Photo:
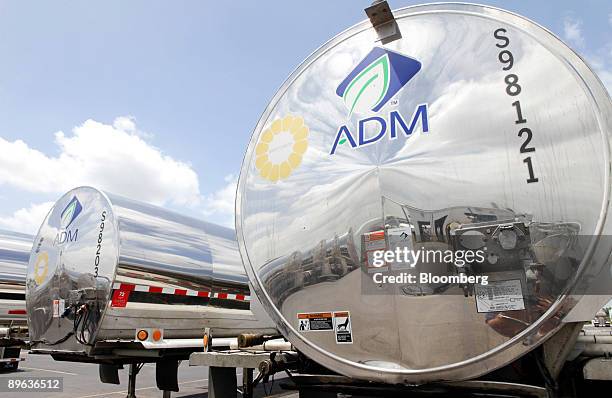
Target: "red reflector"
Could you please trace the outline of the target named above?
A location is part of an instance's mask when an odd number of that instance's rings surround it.
[[[175,294],[178,295],[186,295],[187,291],[188,290],[179,289],[175,289]]]
[[[120,289],[118,290],[128,291],[132,291],[135,289],[135,285],[134,284],[130,284],[122,283],[120,285]]]
[[[203,291],[199,291],[198,293],[198,297],[209,297],[209,292]]]
[[[221,299],[227,299],[227,293],[218,293],[218,298]]]
[[[10,315],[26,315],[26,310],[21,310],[21,309],[19,310],[9,310],[8,313]]]
[[[161,331],[156,329],[156,330],[153,331],[152,336],[153,340],[157,342],[158,341],[161,339]]]
[[[149,292],[152,293],[162,293],[163,289],[162,287],[158,287],[150,286],[149,288]]]
[[[244,301],[245,300],[245,296],[243,295],[238,294],[237,296],[236,294],[236,300]]]

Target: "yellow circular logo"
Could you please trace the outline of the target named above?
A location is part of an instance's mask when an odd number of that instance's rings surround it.
[[[304,118],[288,115],[283,118],[275,120],[270,127],[263,131],[255,150],[256,157],[255,166],[259,170],[260,176],[274,182],[288,177],[302,162],[302,157],[306,151],[308,146],[307,138],[309,133],[309,129],[304,123]]]
[[[36,282],[40,285],[44,282],[48,272],[48,266],[49,258],[47,252],[40,252],[36,259],[34,270],[34,278]],[[43,263],[42,268],[42,273],[40,273],[41,263]]]

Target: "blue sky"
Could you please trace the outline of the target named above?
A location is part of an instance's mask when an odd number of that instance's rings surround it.
[[[229,225],[233,224],[233,190],[246,146],[259,115],[287,75],[310,53],[335,34],[365,18],[363,11],[370,1],[313,1],[303,2],[269,1],[262,2],[150,1],[46,2],[2,1],[0,9],[0,227],[34,233],[50,205],[64,191],[78,184],[94,185],[129,196],[170,207],[190,215]],[[520,13],[555,32],[590,62],[610,90],[612,79],[612,2],[600,1],[490,1],[484,2]],[[418,2],[393,0],[389,2],[394,9]]]

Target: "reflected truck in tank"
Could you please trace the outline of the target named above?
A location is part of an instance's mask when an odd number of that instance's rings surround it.
[[[321,241],[313,248],[304,252],[294,252],[286,258],[280,258],[270,261],[262,270],[262,279],[269,292],[281,302],[293,293],[311,285],[327,281],[332,281],[341,278],[359,266],[358,256],[355,247],[352,231],[348,232],[339,236],[337,235],[328,241]]]

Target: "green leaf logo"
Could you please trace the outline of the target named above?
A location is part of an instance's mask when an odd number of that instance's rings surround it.
[[[64,209],[60,215],[60,229],[66,229],[75,220],[83,209],[81,204],[75,195],[72,199]]]
[[[72,217],[76,208],[76,202],[71,202],[67,208],[66,208],[61,216],[61,221],[60,221],[62,228],[66,228],[72,219]]]
[[[352,80],[344,93],[343,98],[350,115],[354,112],[361,113],[366,112],[376,107],[386,95],[389,88],[389,82],[390,68],[389,57],[386,53],[375,60]]]

